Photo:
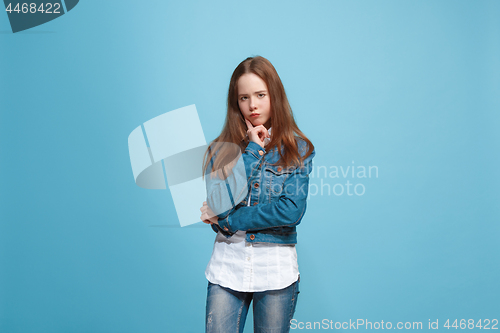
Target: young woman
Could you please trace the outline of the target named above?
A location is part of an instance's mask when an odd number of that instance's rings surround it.
[[[305,214],[309,180],[315,150],[312,144],[297,126],[282,83],[273,65],[265,58],[257,56],[247,58],[237,66],[232,75],[229,85],[226,120],[221,134],[211,144],[205,155],[204,174],[222,171],[221,179],[227,179],[237,164],[226,143],[237,149],[244,167],[244,191],[234,191],[234,187],[227,186],[227,190],[233,189],[229,209],[219,209],[221,193],[215,193],[222,188],[207,176],[207,202],[203,202],[201,220],[209,224],[217,234],[212,255],[205,273],[208,282],[206,316],[206,332],[242,332],[250,304],[253,299],[254,332],[289,332],[299,292],[299,275],[296,250],[296,228]]]

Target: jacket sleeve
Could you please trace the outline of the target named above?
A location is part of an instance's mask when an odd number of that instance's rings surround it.
[[[260,203],[254,206],[239,206],[223,218],[219,218],[218,224],[222,229],[231,234],[239,230],[245,231],[258,230],[272,227],[287,226],[294,226],[299,224],[306,210],[306,201],[308,193],[309,181],[309,175],[312,170],[312,160],[315,155],[315,150],[304,161],[303,166],[295,169],[287,178],[284,182],[282,191],[278,199],[269,203]],[[250,151],[254,158],[259,158],[252,151],[252,147],[249,143]]]
[[[213,157],[208,166],[206,175],[205,176],[207,196],[207,203],[211,210],[220,218],[225,218],[231,212],[234,207],[244,200],[248,193],[248,179],[247,172],[248,156],[244,154],[239,153],[225,171],[221,170],[216,170],[211,173],[213,162],[216,157]]]
[[[235,210],[235,207],[247,197],[250,185],[249,179],[251,179],[263,160],[265,149],[261,147],[256,142],[249,142],[244,152],[239,158],[237,163],[232,169],[232,174],[224,180],[219,177],[215,171],[212,175],[206,173],[207,204],[219,218],[219,220],[224,219]],[[211,224],[213,231],[222,233],[228,238],[232,233],[216,224]],[[207,170],[211,170],[213,161],[215,157],[213,157]]]

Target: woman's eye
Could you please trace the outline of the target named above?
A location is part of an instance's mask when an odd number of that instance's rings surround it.
[[[261,96],[261,98],[265,96],[266,95],[262,93],[258,95],[260,98]]]
[[[247,97],[241,97],[240,100],[243,101],[247,99]]]

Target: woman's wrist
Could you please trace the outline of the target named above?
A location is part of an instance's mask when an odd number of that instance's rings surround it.
[[[252,140],[249,141],[254,142],[257,144],[262,148],[264,148],[264,142],[259,142]]]

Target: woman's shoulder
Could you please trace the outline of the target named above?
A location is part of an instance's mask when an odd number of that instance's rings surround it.
[[[310,149],[312,151],[310,155],[311,159],[315,154],[315,151],[314,147],[310,141],[309,142],[299,136],[295,136],[299,153],[301,157],[308,155]]]

